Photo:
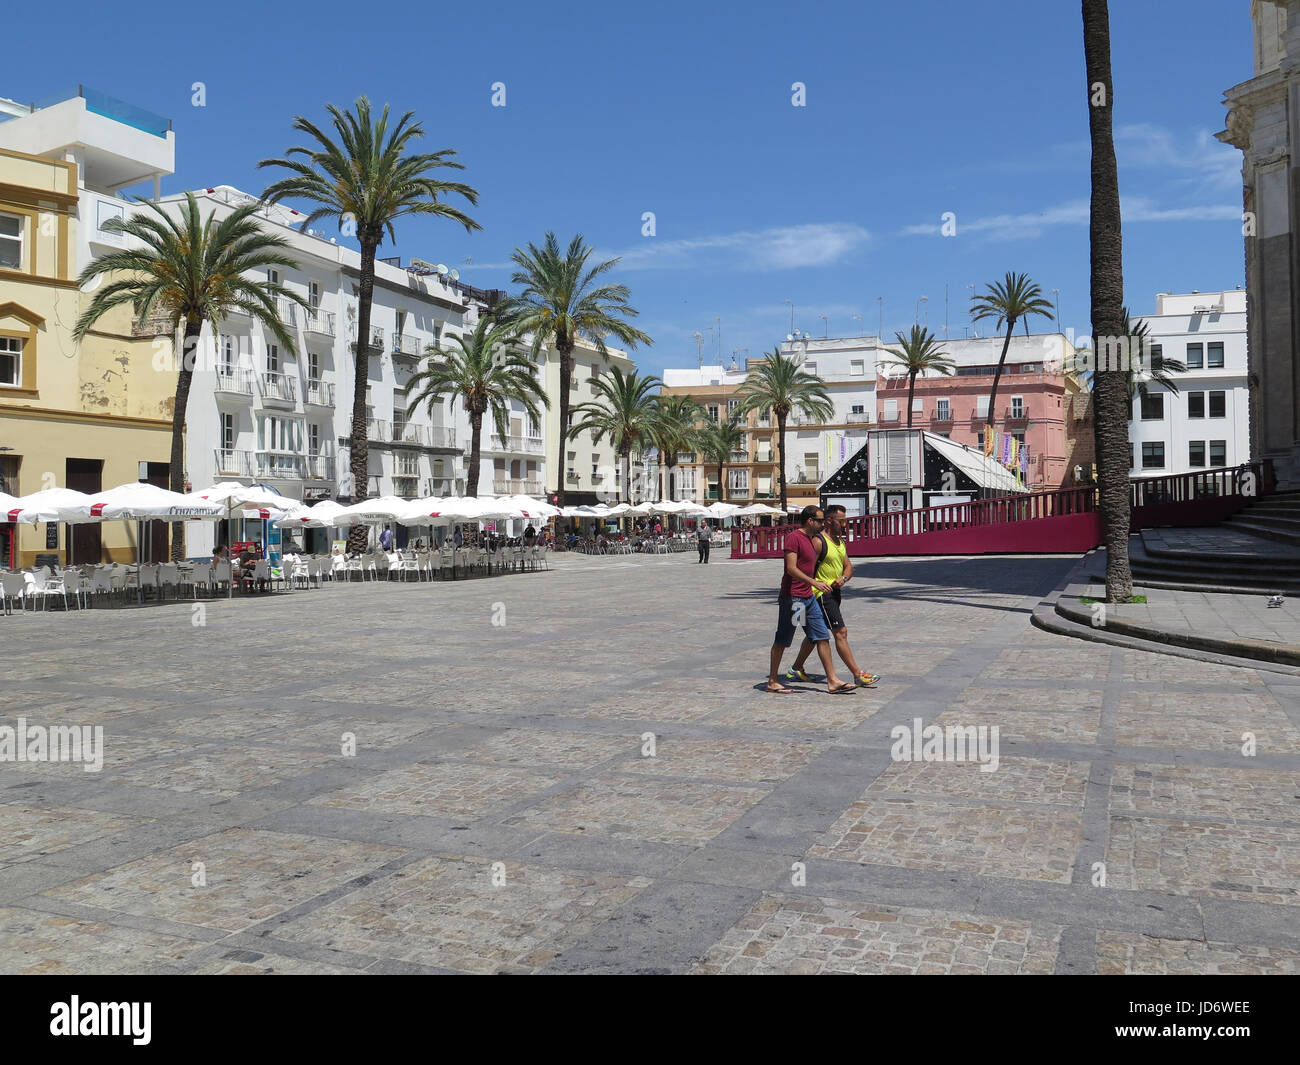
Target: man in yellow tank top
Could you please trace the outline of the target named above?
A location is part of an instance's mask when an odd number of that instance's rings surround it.
[[[848,642],[847,628],[841,610],[841,588],[853,575],[853,566],[847,555],[847,544],[845,537],[846,509],[841,505],[832,505],[824,509],[825,526],[821,535],[813,540],[822,556],[814,575],[817,581],[826,583],[831,589],[829,594],[814,591],[833,637],[838,655],[851,672],[860,686],[873,687],[879,682],[880,676],[857,667]],[[805,637],[791,669],[787,674],[787,680],[811,681],[803,667],[814,647],[814,643]]]

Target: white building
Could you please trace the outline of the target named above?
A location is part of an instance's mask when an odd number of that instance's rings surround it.
[[[1135,397],[1130,426],[1131,476],[1140,477],[1193,472],[1215,467],[1234,466],[1249,461],[1249,396],[1247,370],[1247,303],[1244,289],[1220,292],[1156,295],[1156,314],[1139,319],[1148,324],[1152,358],[1161,357],[1187,364],[1188,372],[1170,374],[1178,389],[1177,393],[1148,381],[1148,398]]]

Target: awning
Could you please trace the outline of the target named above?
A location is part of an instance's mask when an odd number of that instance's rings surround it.
[[[992,458],[985,457],[982,453],[934,433],[922,431],[923,443],[932,448],[968,476],[982,489],[993,490],[1007,494],[1026,493],[1028,489],[1019,484],[1011,471]]]

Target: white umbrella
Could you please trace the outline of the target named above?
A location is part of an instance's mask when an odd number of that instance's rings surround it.
[[[222,482],[213,486],[189,494],[189,498],[226,504],[230,508],[241,505],[285,511],[299,505],[299,501],[283,495],[263,485],[244,485],[238,482]]]
[[[632,510],[628,504],[621,503],[604,511],[602,516],[607,517],[611,517],[620,516]]]
[[[381,525],[396,521],[409,510],[409,501],[393,496],[383,496],[372,499],[368,499],[348,507],[341,508],[335,515],[338,526],[358,524]]]
[[[275,523],[280,528],[325,528],[338,526],[337,514],[346,508],[331,500],[324,500],[312,506],[301,505],[282,515]]]
[[[11,506],[4,508],[8,511],[7,520],[11,522],[30,524],[45,522],[56,522],[68,520],[61,515],[66,510],[79,511],[89,498],[86,494],[70,489],[56,487],[36,492],[20,498],[5,497],[14,501]]]
[[[136,482],[122,485],[106,491],[88,496],[85,502],[76,506],[62,509],[66,521],[75,522],[109,520],[140,521],[216,520],[224,516],[226,508],[219,504],[195,499],[146,483]],[[137,584],[142,602],[143,591],[139,581],[140,553],[138,544],[137,549]]]
[[[731,517],[781,515],[783,512],[778,509],[761,503],[755,503],[738,509]]]
[[[510,496],[500,497],[499,501],[512,503],[518,507],[523,517],[546,519],[560,515],[560,508],[548,503],[529,496],[519,494]]]
[[[732,516],[740,509],[737,505],[716,501],[709,506],[702,509],[705,514],[712,518],[723,518]]]

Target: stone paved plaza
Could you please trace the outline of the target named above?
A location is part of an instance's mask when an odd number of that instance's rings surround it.
[[[6,651],[2,726],[102,725],[104,769],[30,761],[0,763],[0,971],[8,973],[361,973],[421,972],[1300,973],[1300,678],[1076,641],[1032,628],[1029,611],[1071,571],[1074,558],[871,560],[849,588],[844,608],[859,661],[885,678],[877,689],[831,697],[817,684],[783,697],[762,693],[780,563],[725,561],[701,567],[690,556],[558,559],[553,571],[450,583],[344,587],[211,604],[198,616],[189,604],[0,619]],[[998,769],[966,763],[892,761],[890,729],[913,722],[1000,728]]]

